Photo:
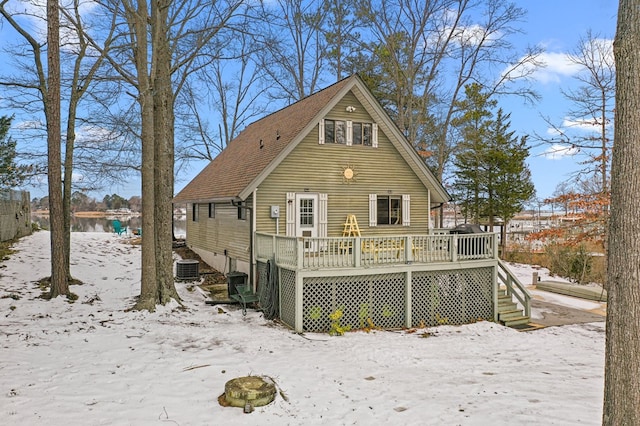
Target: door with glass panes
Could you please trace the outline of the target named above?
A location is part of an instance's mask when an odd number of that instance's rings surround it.
[[[312,194],[303,193],[299,194],[296,194],[296,237],[314,238],[318,237],[318,194]],[[317,246],[309,241],[305,241],[305,250],[315,250]]]

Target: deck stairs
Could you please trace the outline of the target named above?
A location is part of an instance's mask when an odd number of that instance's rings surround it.
[[[530,317],[525,315],[523,309],[519,308],[517,303],[513,301],[512,296],[506,293],[507,292],[503,289],[498,292],[498,321],[508,327],[527,325],[530,321]]]
[[[498,273],[497,316],[497,321],[508,327],[516,328],[520,330],[524,329],[535,328],[530,322],[531,306],[531,296],[528,291],[510,271],[503,262],[499,260]]]

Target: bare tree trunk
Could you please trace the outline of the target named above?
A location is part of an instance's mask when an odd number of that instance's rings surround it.
[[[609,233],[608,280],[608,300],[606,330],[605,377],[603,425],[640,425],[640,238],[640,218],[637,213],[640,209],[640,118],[637,113],[640,108],[640,52],[637,47],[640,42],[640,0],[620,0],[614,50],[617,75],[616,79],[615,146],[613,153],[611,181],[611,211]]]
[[[64,264],[66,272],[67,280],[72,280],[70,269],[71,235],[71,202],[72,190],[73,168],[73,156],[75,141],[75,121],[79,96],[72,86],[71,97],[69,104],[65,149],[64,173],[63,184],[63,196],[62,200],[63,204],[64,228],[64,254],[65,260]]]
[[[65,265],[66,256],[64,250],[64,213],[62,199],[61,144],[60,65],[59,32],[60,21],[58,4],[57,0],[47,0],[47,83],[45,112],[47,125],[48,173],[51,243],[51,282],[50,297],[54,298],[60,295],[68,295],[69,291]]]
[[[153,67],[155,71],[152,82],[154,89],[154,165],[155,229],[156,258],[157,302],[165,304],[172,299],[180,300],[174,285],[172,254],[172,212],[174,157],[174,123],[173,94],[171,72],[171,53],[168,11],[171,0],[154,0],[152,14]]]
[[[147,20],[148,12],[146,1],[140,0],[137,4],[137,10],[128,10],[128,18],[132,31],[135,35],[136,43],[133,47],[138,81],[138,100],[141,110],[142,171],[141,175],[142,185],[142,223],[141,288],[140,297],[134,309],[155,311],[157,289],[155,264],[156,260],[155,233],[154,162],[154,127],[153,96],[148,66]]]

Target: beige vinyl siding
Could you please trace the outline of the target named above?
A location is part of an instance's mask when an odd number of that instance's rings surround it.
[[[318,125],[262,183],[257,192],[257,230],[272,233],[276,232],[276,220],[269,217],[270,205],[280,205],[279,230],[281,235],[285,234],[286,216],[286,192],[328,193],[328,236],[341,236],[347,214],[355,214],[361,231],[363,235],[408,234],[425,233],[428,228],[428,191],[381,129],[378,136],[379,144],[377,148],[359,145],[349,146],[330,143],[318,144]],[[382,225],[370,228],[368,224],[369,210],[369,197],[371,193],[400,196],[408,193],[411,197],[411,223],[410,227],[397,225]],[[333,108],[325,118],[366,122],[374,122],[351,92]],[[348,183],[343,177],[343,171],[349,165],[355,172],[354,180]],[[355,106],[357,111],[350,113],[346,112],[346,106]]]
[[[198,204],[199,208],[198,222],[192,221],[192,212],[193,204],[187,204],[187,245],[221,255],[226,249],[229,257],[249,261],[249,235],[250,229],[249,214],[246,221],[237,219],[237,208],[229,203],[215,205],[215,218],[208,218],[208,203]]]

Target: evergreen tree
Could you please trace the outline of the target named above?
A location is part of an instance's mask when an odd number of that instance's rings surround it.
[[[458,128],[461,139],[454,162],[455,170],[454,192],[465,217],[473,222],[478,223],[482,214],[486,200],[487,177],[485,172],[488,168],[486,158],[489,148],[487,144],[492,114],[490,109],[496,105],[496,101],[490,100],[488,95],[482,93],[482,87],[476,83],[465,86],[465,99],[457,103],[457,107],[462,113],[451,123]]]
[[[522,209],[524,204],[536,192],[531,179],[531,173],[526,163],[529,152],[526,136],[518,139],[510,129],[510,114],[505,114],[502,109],[498,110],[495,119],[490,109],[496,105],[496,101],[489,101],[488,95],[484,94],[480,85],[474,84],[465,87],[466,99],[458,104],[461,114],[455,123],[458,127],[462,138],[454,163],[456,167],[456,178],[454,185],[458,200],[466,217],[477,223],[482,218],[487,218],[489,226],[493,227],[496,218],[500,217],[505,225]],[[503,227],[501,240],[504,248],[505,238],[505,227]]]
[[[504,114],[503,110],[499,108],[495,120],[489,126],[489,133],[486,177],[487,181],[487,201],[484,216],[488,217],[489,225],[493,226],[495,217],[501,217],[504,225],[501,230],[501,244],[504,251],[506,239],[506,225],[524,206],[525,202],[534,195],[535,189],[531,179],[531,173],[526,162],[529,152],[526,136],[518,138],[514,135],[515,131],[509,131],[510,124],[510,114]]]
[[[28,167],[17,165],[15,161],[16,155],[16,141],[10,138],[8,134],[13,117],[1,116],[0,119],[0,189],[7,189],[21,185],[26,178],[27,168]]]

